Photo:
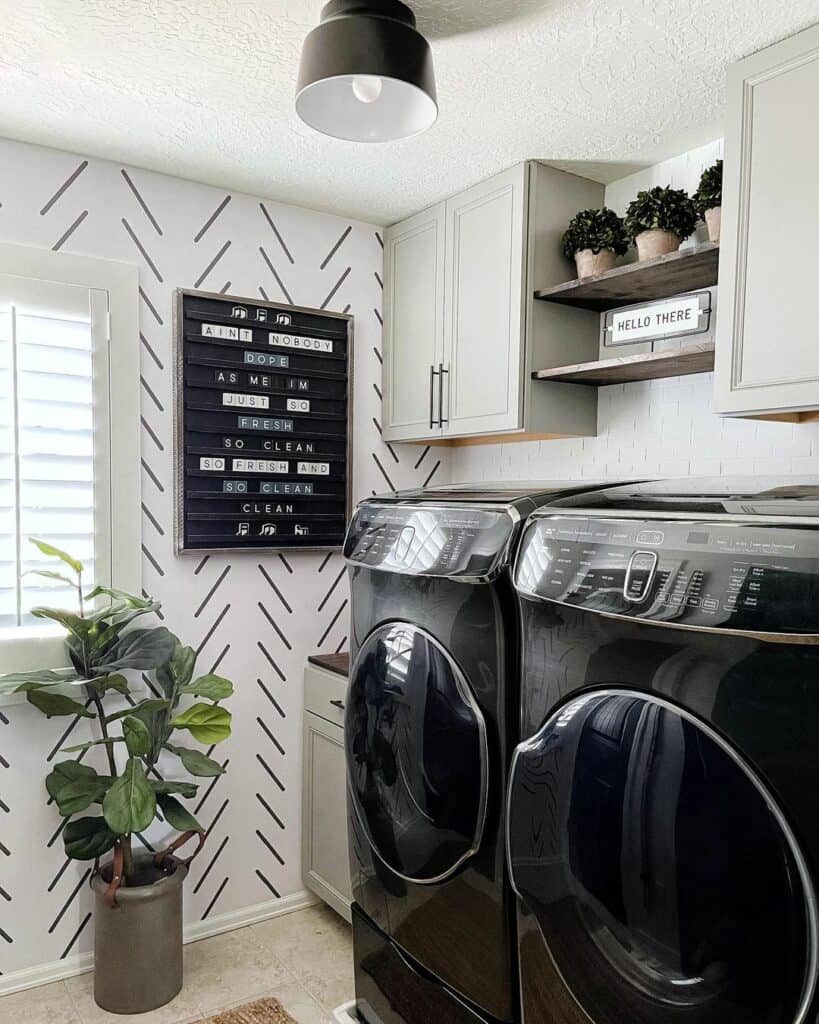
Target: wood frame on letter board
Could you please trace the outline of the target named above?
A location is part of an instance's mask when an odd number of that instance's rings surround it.
[[[196,297],[273,310],[277,312],[305,313],[346,322],[347,358],[347,403],[345,472],[345,517],[348,522],[352,508],[353,432],[354,334],[354,316],[322,309],[260,300],[250,297],[179,288],[175,293],[173,308],[173,401],[174,405],[173,426],[174,463],[173,470],[174,514],[174,550],[177,555],[233,554],[259,554],[272,551],[311,552],[340,551],[340,545],[331,546],[289,545],[274,541],[267,545],[223,548],[187,548],[184,544],[185,502],[184,400],[183,378],[184,360],[184,312],[183,301],[185,297]]]

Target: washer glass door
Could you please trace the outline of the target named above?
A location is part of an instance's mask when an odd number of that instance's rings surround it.
[[[535,736],[517,747],[510,786],[507,841],[513,885],[528,911],[535,917],[552,959],[577,1002],[595,1024],[803,1024],[816,982],[816,904],[806,866],[789,826],[757,776],[715,731],[661,700],[631,692],[609,691],[579,696],[558,710]]]
[[[479,848],[486,816],[488,751],[484,718],[462,674],[450,655],[430,634],[407,623],[395,622],[377,628],[362,645],[351,672],[345,719],[346,758],[353,806],[375,854],[400,877],[421,883],[440,882],[452,874]]]

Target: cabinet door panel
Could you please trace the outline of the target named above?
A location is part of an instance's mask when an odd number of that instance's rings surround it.
[[[349,921],[352,896],[349,863],[347,820],[346,777],[343,728],[306,711],[304,715],[303,862],[303,877],[306,885]]]
[[[819,162],[819,135],[808,126],[809,113],[819,101],[819,26],[750,57],[733,68],[730,80],[730,113],[726,147],[725,203],[720,271],[721,308],[717,328],[717,410],[723,412],[795,411],[819,408],[819,332],[817,328],[815,289],[815,242],[819,229],[815,170]]]
[[[445,206],[441,204],[387,230],[385,234],[385,253],[383,402],[384,436],[389,442],[440,436],[437,378],[433,380],[432,369],[437,369],[443,358]],[[437,425],[429,426],[432,418]]]
[[[528,168],[521,164],[447,202],[447,271],[445,361],[449,366],[448,403],[444,413],[447,434],[457,436],[519,428],[522,422],[521,379],[523,336],[523,287],[525,263],[524,252]]]

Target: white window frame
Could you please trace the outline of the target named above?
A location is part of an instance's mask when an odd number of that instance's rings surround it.
[[[142,583],[141,526],[140,376],[138,268],[130,264],[0,242],[0,274],[86,288],[92,293],[91,301],[98,302],[107,296],[108,312],[108,342],[105,351],[93,353],[94,376],[95,496],[109,503],[106,550],[100,551],[96,582],[140,594]],[[26,637],[0,640],[0,673],[67,667],[68,661],[63,636]],[[108,402],[97,405],[98,378],[108,371]],[[0,695],[0,707],[25,701],[25,695]],[[106,451],[97,454],[97,446],[106,437],[110,440]]]

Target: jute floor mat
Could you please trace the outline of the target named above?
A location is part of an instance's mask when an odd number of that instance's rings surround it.
[[[277,1000],[272,998],[266,998],[251,1003],[229,1009],[207,1018],[201,1024],[296,1024],[293,1017],[287,1013]]]

